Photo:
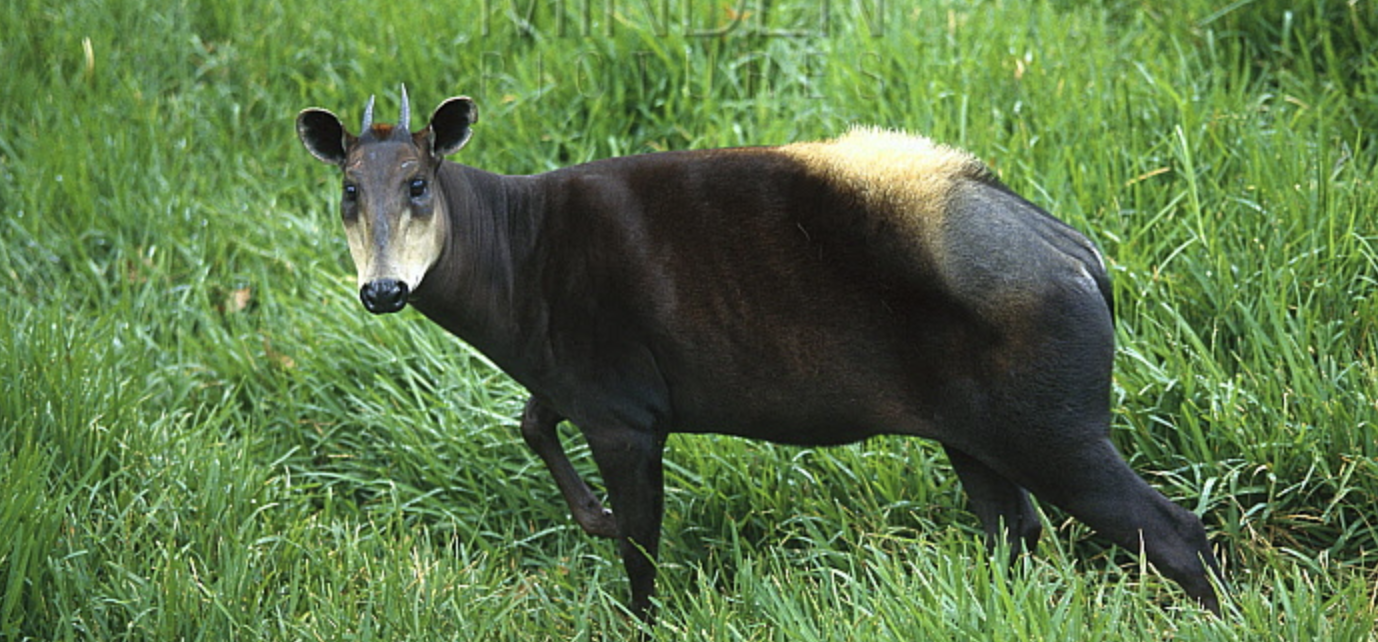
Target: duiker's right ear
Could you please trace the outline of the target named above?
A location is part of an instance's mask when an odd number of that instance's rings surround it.
[[[467,143],[472,134],[471,125],[477,121],[478,116],[476,104],[467,96],[451,97],[441,103],[433,113],[429,126],[434,136],[432,146],[433,152],[437,158],[442,158],[458,151]]]
[[[296,121],[296,127],[299,138],[308,151],[319,160],[336,165],[342,165],[346,156],[345,151],[349,137],[338,117],[329,111],[317,108],[313,108],[300,111]]]

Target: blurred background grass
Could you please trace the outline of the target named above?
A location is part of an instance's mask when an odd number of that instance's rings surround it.
[[[717,437],[672,438],[667,454],[668,496],[659,639],[750,640],[944,638],[1372,639],[1378,578],[1378,403],[1375,140],[1378,123],[1378,10],[1372,1],[946,2],[740,0],[366,2],[9,0],[0,13],[0,449],[0,639],[603,639],[623,636],[625,584],[611,545],[584,537],[514,428],[523,393],[479,355],[414,314],[377,320],[359,308],[333,202],[338,178],[299,149],[291,125],[298,109],[324,105],[356,123],[367,96],[378,93],[381,120],[394,118],[398,84],[406,81],[419,112],[456,93],[474,96],[482,112],[473,143],[456,159],[498,172],[531,173],[610,155],[829,137],[856,123],[906,128],[973,150],[1014,188],[1095,238],[1111,262],[1119,316],[1115,437],[1136,468],[1173,499],[1202,514],[1230,572],[1237,598],[1221,621],[1199,616],[1172,587],[1055,511],[1041,551],[1012,573],[988,564],[956,480],[934,443],[889,438],[838,449],[792,449]],[[564,433],[581,470],[597,479],[573,429]]]

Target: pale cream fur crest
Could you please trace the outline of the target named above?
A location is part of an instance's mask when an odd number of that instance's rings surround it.
[[[779,151],[798,160],[839,187],[857,195],[873,212],[894,217],[899,227],[930,242],[930,249],[937,249],[938,232],[952,191],[963,180],[990,181],[991,173],[979,160],[967,152],[940,144],[918,135],[872,127],[855,127],[844,135],[828,141],[795,143],[779,147]]]

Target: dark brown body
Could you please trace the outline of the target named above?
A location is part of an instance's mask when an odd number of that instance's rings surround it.
[[[1219,608],[1207,574],[1216,568],[1200,521],[1153,490],[1129,469],[1107,438],[1113,341],[1111,296],[1099,255],[1084,237],[1006,189],[967,155],[896,134],[863,130],[828,144],[666,153],[598,161],[536,176],[503,177],[440,159],[450,151],[429,128],[404,141],[354,142],[316,154],[344,165],[367,145],[436,146],[431,184],[446,217],[444,244],[418,284],[401,286],[406,302],[480,350],[533,393],[521,426],[524,437],[550,468],[577,521],[591,533],[619,538],[632,585],[634,611],[649,613],[662,508],[661,448],[670,432],[718,432],[796,445],[842,444],[884,433],[927,437],[943,443],[991,539],[1032,546],[1041,528],[1025,489],[1066,510],[1123,546],[1144,549],[1158,568],[1209,609]],[[588,441],[617,513],[615,520],[573,471],[554,432],[562,418],[577,425]],[[376,281],[362,278],[365,301]]]
[[[843,444],[881,433],[906,433],[959,443],[968,437],[945,426],[964,417],[997,416],[1009,402],[1027,402],[1025,390],[1007,400],[975,399],[959,409],[953,401],[979,389],[997,391],[1018,380],[1057,378],[1053,397],[1059,406],[1078,396],[1108,419],[1108,378],[1113,338],[1107,302],[1094,280],[1069,284],[1071,293],[1056,292],[1057,278],[1075,276],[1077,265],[1101,275],[1095,252],[1080,236],[993,184],[979,186],[987,203],[1016,210],[992,248],[972,248],[980,259],[1007,259],[969,282],[939,283],[932,256],[883,256],[884,244],[847,215],[855,200],[807,178],[798,163],[764,149],[654,154],[596,162],[535,177],[500,177],[448,162],[441,171],[445,192],[483,224],[506,223],[493,247],[467,247],[478,262],[500,265],[483,293],[468,294],[474,268],[460,251],[442,256],[409,300],[417,309],[488,354],[538,397],[581,426],[628,420],[667,432],[719,432],[795,444]],[[1010,238],[1060,246],[1052,257],[1009,249]],[[1023,279],[1007,307],[992,285],[1001,280]],[[1033,331],[1068,335],[1043,339],[1048,355],[1028,354]],[[487,230],[455,230],[456,239],[485,237]],[[1050,290],[1031,306],[1029,287]],[[749,185],[732,187],[743,174],[753,177]],[[1071,388],[1069,376],[1086,382]]]

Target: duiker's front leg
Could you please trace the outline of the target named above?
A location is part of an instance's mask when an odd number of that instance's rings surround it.
[[[650,430],[625,427],[600,427],[582,428],[589,443],[616,512],[620,552],[630,581],[632,612],[643,621],[650,622],[654,616],[651,607],[664,502],[662,460],[663,439]]]
[[[541,458],[552,474],[577,523],[590,535],[615,539],[618,535],[616,522],[611,512],[599,501],[585,481],[575,471],[560,442],[556,429],[562,417],[533,398],[527,401],[521,423],[521,433],[528,446]]]

